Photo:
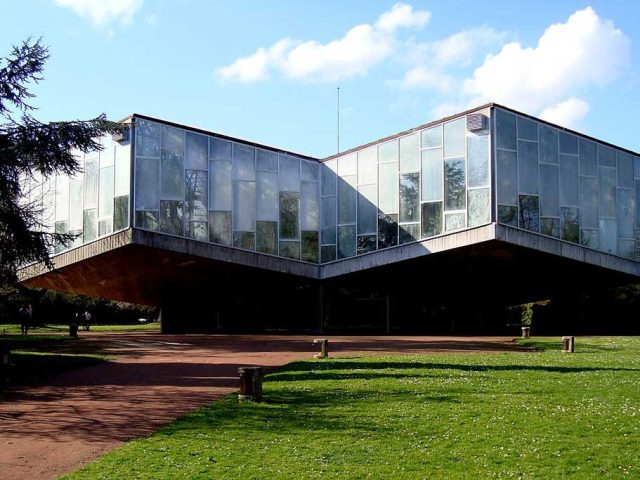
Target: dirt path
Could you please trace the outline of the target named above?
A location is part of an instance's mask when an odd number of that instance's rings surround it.
[[[16,388],[0,399],[0,480],[50,479],[72,471],[129,440],[147,435],[180,415],[209,403],[216,398],[237,389],[237,367],[247,365],[276,366],[300,359],[311,358],[317,349],[308,336],[175,336],[152,333],[134,334],[105,334],[94,333],[83,336],[83,346],[92,346],[115,359],[111,362],[64,373],[48,379],[46,385]],[[331,354],[370,354],[438,351],[491,351],[522,350],[507,337],[329,337]]]

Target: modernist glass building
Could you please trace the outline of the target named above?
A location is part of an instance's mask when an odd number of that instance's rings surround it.
[[[484,235],[487,226],[493,227],[491,240],[500,239],[619,271],[631,276],[640,274],[640,209],[636,207],[640,190],[640,155],[494,104],[489,104],[323,159],[318,159],[140,115],[129,116],[130,130],[115,139],[104,139],[105,150],[81,156],[82,172],[72,177],[61,175],[32,183],[31,194],[44,198],[43,223],[52,231],[77,235],[69,244],[56,246],[56,254],[67,254],[124,231],[153,232],[161,236],[188,240],[186,255],[203,248],[192,243],[220,246],[231,264],[241,257],[235,251],[253,252],[249,265],[320,280],[440,251],[451,250],[475,241],[469,235]],[[281,265],[259,258],[286,259]],[[290,261],[313,266],[295,268]],[[567,249],[571,245],[580,246],[580,252]],[[600,252],[604,257],[589,256],[589,252]],[[164,248],[157,239],[153,248]],[[87,260],[86,254],[72,261]]]

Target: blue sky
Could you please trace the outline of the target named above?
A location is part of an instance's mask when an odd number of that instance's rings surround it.
[[[50,120],[86,119],[105,111],[113,120],[137,112],[323,158],[336,152],[336,86],[341,90],[341,149],[371,141],[486,101],[495,101],[640,152],[640,131],[637,120],[640,103],[640,0],[579,1],[408,1],[323,0],[287,1],[123,0],[0,0],[0,57],[9,53],[11,46],[28,37],[42,37],[51,50],[44,81],[34,89],[39,119]]]

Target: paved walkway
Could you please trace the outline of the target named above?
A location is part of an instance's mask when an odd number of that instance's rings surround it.
[[[83,335],[83,346],[89,346],[113,357],[114,361],[61,374],[49,379],[45,385],[21,387],[0,398],[0,476],[1,480],[50,479],[74,470],[129,440],[147,435],[180,415],[198,408],[238,388],[237,367],[251,365],[276,366],[300,359],[311,358],[317,349],[310,336],[217,336],[141,334],[106,334],[92,333]],[[329,337],[331,354],[368,354],[426,352],[523,350],[506,337]]]

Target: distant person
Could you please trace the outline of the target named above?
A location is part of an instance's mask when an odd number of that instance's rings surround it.
[[[92,316],[90,312],[88,310],[84,310],[86,311],[82,314],[82,322],[83,330],[88,331],[90,330]]]
[[[21,334],[26,336],[31,325],[32,312],[32,308],[30,304],[26,305],[22,305],[18,312],[19,321],[21,326]]]

